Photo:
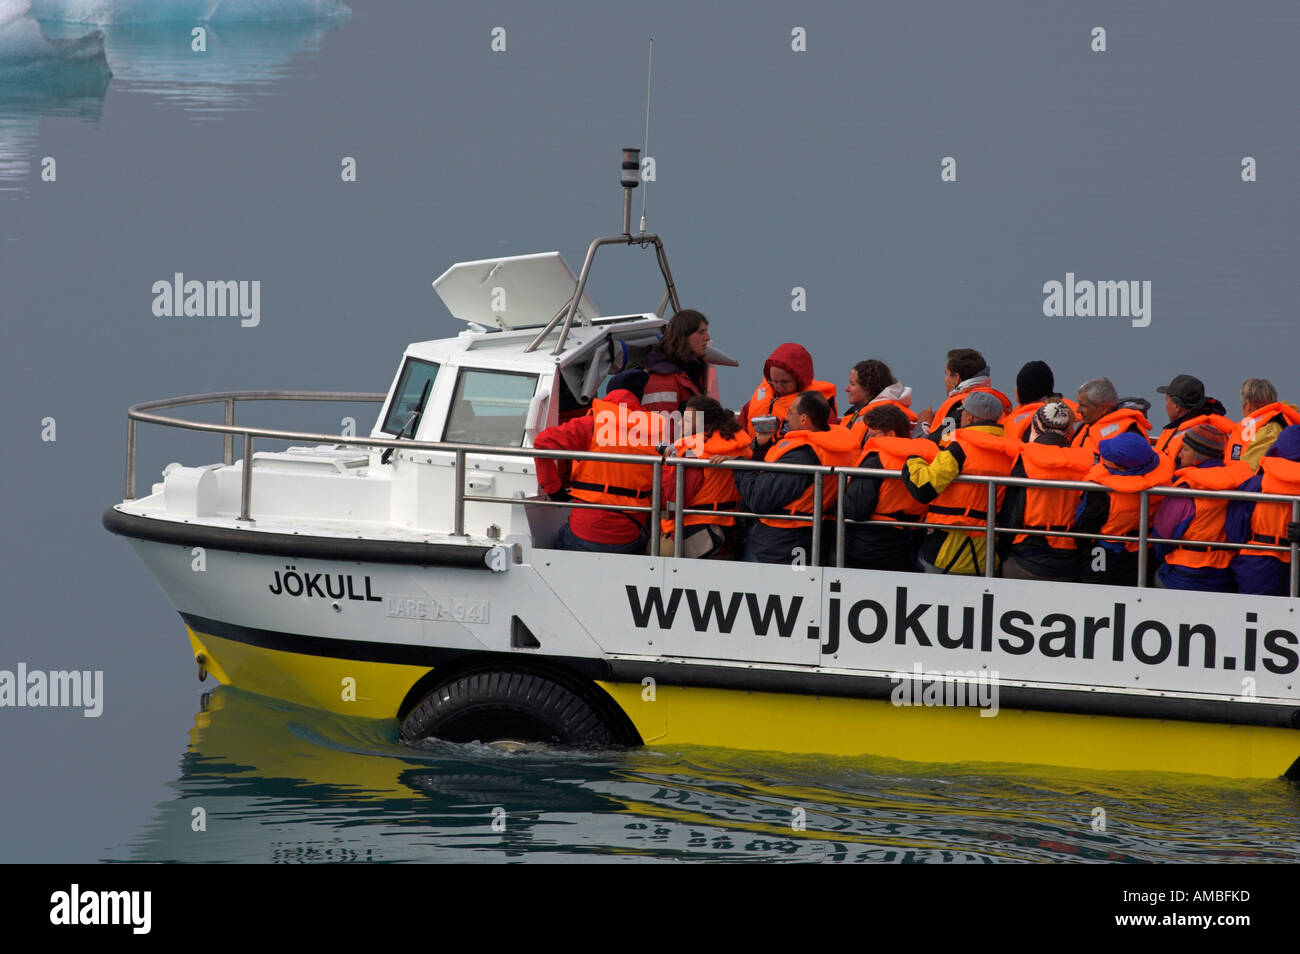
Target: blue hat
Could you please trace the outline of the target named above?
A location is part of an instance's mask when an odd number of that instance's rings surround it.
[[[1300,425],[1292,425],[1283,429],[1274,443],[1268,450],[1265,456],[1278,457],[1294,461],[1300,461]]]
[[[1099,453],[1104,462],[1109,462],[1126,471],[1130,471],[1157,464],[1157,457],[1147,439],[1136,433],[1128,432],[1100,442],[1098,446]]]

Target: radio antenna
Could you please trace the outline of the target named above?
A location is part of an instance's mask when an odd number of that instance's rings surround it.
[[[649,157],[648,142],[650,115],[651,81],[652,73],[653,43],[652,36],[649,40],[649,52],[647,72],[647,94],[645,128],[643,155]],[[646,233],[646,202],[648,191],[648,180],[643,191],[643,204],[640,221],[640,233]]]

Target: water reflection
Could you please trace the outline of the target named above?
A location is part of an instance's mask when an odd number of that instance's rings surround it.
[[[210,121],[229,111],[252,109],[261,97],[278,94],[275,86],[303,62],[318,54],[324,35],[347,21],[350,10],[334,0],[299,0],[249,4],[206,0],[202,3],[58,2],[51,0],[0,0],[0,192],[26,191],[35,176],[42,119],[65,117],[98,123],[109,86],[122,95],[145,94],[182,108],[192,121]],[[195,51],[192,30],[202,24],[205,51]]]
[[[535,750],[507,753],[480,746],[433,744],[417,749],[400,746],[390,720],[347,719],[220,686],[198,714],[171,798],[157,806],[153,823],[132,843],[117,849],[110,860],[295,862],[636,859],[644,860],[963,862],[1048,861],[1300,861],[1300,794],[1290,783],[1220,780],[1176,775],[1099,773],[962,766],[920,766],[875,759],[807,757],[694,748],[587,753]],[[1094,828],[1097,806],[1106,808],[1105,830]]]
[[[106,57],[103,32],[80,27],[73,35],[53,39],[44,34],[37,22],[20,6],[0,0],[0,191],[11,190],[31,179],[33,162],[37,152],[41,121],[45,117],[66,116],[85,121],[98,122],[111,75]]]
[[[197,53],[191,47],[193,23],[133,23],[104,25],[103,29],[108,61],[113,70],[115,91],[154,95],[165,102],[183,108],[195,122],[216,119],[224,112],[254,108],[259,97],[278,94],[275,85],[289,75],[299,60],[318,54],[324,36],[344,21],[338,18],[256,23],[204,23],[206,51]],[[84,29],[81,25],[61,23],[43,23],[46,33],[57,38]]]

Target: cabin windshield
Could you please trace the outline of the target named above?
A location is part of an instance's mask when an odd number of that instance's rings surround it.
[[[440,365],[408,357],[404,366],[390,406],[381,429],[385,432],[394,435],[399,435],[411,420],[412,416],[421,414],[424,409],[421,404],[422,396],[426,394],[426,386],[435,379]]]
[[[538,375],[524,373],[466,369],[459,373],[443,439],[448,442],[499,446],[522,447],[529,409],[536,390]]]

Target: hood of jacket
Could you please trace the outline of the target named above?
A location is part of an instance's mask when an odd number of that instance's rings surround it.
[[[809,352],[802,346],[796,343],[783,343],[775,349],[764,365],[764,378],[770,382],[770,367],[775,366],[780,367],[795,378],[798,391],[806,391],[814,378],[813,361]]]
[[[883,400],[894,401],[910,408],[912,397],[912,389],[895,381],[870,400],[868,404]]]

